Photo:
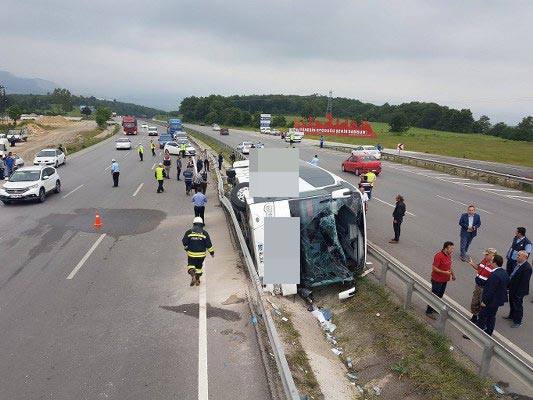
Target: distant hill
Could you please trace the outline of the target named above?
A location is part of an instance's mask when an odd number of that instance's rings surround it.
[[[46,94],[53,91],[56,88],[61,86],[51,81],[38,78],[24,78],[16,76],[6,71],[0,71],[0,85],[4,86],[7,94]]]

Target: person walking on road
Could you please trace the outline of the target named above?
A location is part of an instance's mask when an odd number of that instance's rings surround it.
[[[527,252],[528,257],[532,250],[532,244],[530,240],[526,236],[526,227],[518,227],[516,230],[515,236],[512,241],[511,246],[506,255],[507,261],[506,269],[508,274],[511,275],[516,265],[517,261],[518,252],[523,250]]]
[[[177,175],[177,179],[178,181],[180,180],[180,176],[182,167],[182,163],[181,158],[178,157],[176,160]]]
[[[230,156],[230,161],[232,167],[233,165],[236,160],[236,156],[234,151]]]
[[[181,143],[180,146],[180,152],[181,158],[185,158],[186,154],[187,145],[185,143]]]
[[[205,206],[207,203],[207,197],[200,190],[196,189],[195,188],[195,193],[192,198],[192,202],[194,205],[194,209],[195,217],[201,217],[204,222],[204,226],[205,224],[204,214],[205,212]]]
[[[371,198],[371,194],[375,185],[377,176],[373,171],[369,171],[363,176],[366,176],[366,180],[370,186],[369,196],[369,200]]]
[[[201,184],[201,190],[205,195],[206,193],[208,182],[208,173],[204,168],[204,170],[201,175],[202,179]]]
[[[5,176],[8,177],[11,175],[14,169],[15,163],[15,159],[13,156],[12,152],[8,152],[8,154],[6,158],[5,159],[5,165],[6,167]]]
[[[320,148],[323,148],[324,146],[324,137],[322,134],[320,137]]]
[[[361,194],[361,196],[364,206],[365,213],[367,212],[368,206],[368,196],[363,185],[360,183],[358,186],[358,188]]]
[[[293,148],[294,147],[295,137],[294,133],[292,131],[289,135],[289,147]]]
[[[170,178],[171,159],[168,149],[167,151],[166,149],[165,154],[163,160],[163,164],[165,172],[165,178]]]
[[[112,159],[111,170],[111,172],[113,180],[113,187],[118,187],[119,182],[120,168],[118,162],[114,159]]]
[[[396,197],[396,203],[395,208],[392,214],[393,218],[393,222],[394,238],[389,241],[389,243],[398,243],[399,241],[401,230],[401,225],[403,221],[404,216],[406,212],[406,208],[403,196],[398,194]]]
[[[311,164],[315,166],[318,166],[319,162],[319,159],[317,155],[316,155],[308,162]]]
[[[153,158],[154,157],[156,156],[156,150],[155,152],[156,147],[154,142],[152,141],[154,140],[150,140],[150,147],[152,154]]]
[[[155,178],[158,184],[157,193],[165,192],[164,191],[164,168],[162,163],[158,163],[160,164],[155,168]]]
[[[143,157],[144,151],[143,145],[140,143],[139,142],[138,148],[138,152],[140,160],[141,161],[143,161]]]
[[[222,168],[223,160],[223,155],[224,154],[220,153],[218,155],[218,166],[219,172]]]
[[[365,175],[361,175],[361,178],[360,183],[364,188],[364,189],[370,201],[372,190],[372,185],[367,181],[368,177]]]
[[[532,268],[530,264],[527,260],[528,258],[528,253],[524,250],[520,250],[517,255],[517,262],[511,274],[508,288],[509,290],[509,300],[510,308],[509,315],[505,318],[513,322],[512,328],[517,328],[521,326],[523,315],[523,297],[529,294],[529,285],[532,272]]]
[[[5,170],[4,156],[0,155],[0,180],[3,180],[5,175],[4,176]]]
[[[493,260],[497,252],[494,248],[487,248],[484,253],[485,257],[477,265],[470,257],[468,262],[477,273],[475,280],[475,284],[470,307],[472,313],[471,322],[477,323],[478,315],[481,309],[481,300],[484,286],[495,267],[494,268]]]
[[[210,171],[210,164],[207,149],[204,149],[203,154],[203,158],[204,158],[203,162],[205,170],[208,172]]]
[[[435,254],[432,267],[431,279],[432,293],[442,299],[446,289],[447,283],[450,279],[455,281],[455,275],[452,269],[452,256],[454,248],[454,244],[450,241],[446,241],[443,245],[442,250]],[[432,319],[436,319],[435,315],[436,311],[428,304],[425,315]]]
[[[466,213],[462,214],[459,220],[460,232],[460,257],[461,261],[465,262],[468,249],[473,239],[477,235],[477,231],[481,224],[480,215],[477,213],[474,205],[469,205]]]
[[[186,195],[189,195],[192,187],[193,180],[194,174],[193,170],[191,166],[187,166],[186,170],[183,173],[186,191]]]
[[[496,266],[487,280],[484,286],[482,295],[481,308],[476,325],[486,332],[490,336],[492,335],[495,325],[495,318],[498,308],[503,305],[507,300],[507,287],[509,283],[509,278],[506,272],[502,267],[503,263],[503,258],[499,255],[495,255],[493,260]]]
[[[200,286],[200,279],[203,273],[203,263],[208,252],[214,258],[214,249],[208,232],[204,230],[204,226],[202,218],[196,216],[193,221],[193,227],[185,232],[182,242],[188,258],[187,267],[188,274],[191,275],[191,281],[190,286]]]
[[[200,173],[196,173],[193,178],[193,187],[195,190],[201,191],[202,189],[202,177]]]
[[[199,173],[200,173],[203,167],[203,162],[199,157],[196,163],[197,171]]]

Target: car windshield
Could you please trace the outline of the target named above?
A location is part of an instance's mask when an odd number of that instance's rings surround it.
[[[377,159],[373,156],[366,156],[362,158],[364,159],[362,160],[367,161],[376,161]]]
[[[24,171],[18,170],[20,171],[16,171],[10,176],[9,181],[12,182],[21,182],[38,181],[40,178],[40,171],[38,170],[28,170]]]
[[[376,150],[378,149],[374,146],[364,146],[363,148],[366,150]]]
[[[130,140],[128,139],[118,139],[117,142],[126,143],[130,142]]]
[[[56,154],[54,150],[41,150],[37,155],[37,157],[54,157]]]

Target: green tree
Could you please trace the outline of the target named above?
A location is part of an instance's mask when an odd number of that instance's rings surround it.
[[[64,112],[68,112],[72,111],[73,107],[72,96],[69,90],[60,88],[56,88],[52,94],[52,99],[53,103],[58,104],[59,104]]]
[[[231,126],[241,126],[242,124],[242,116],[241,112],[238,108],[234,107],[224,110],[224,112],[225,117],[224,122],[225,124]]]
[[[6,112],[9,117],[9,118],[13,120],[15,125],[20,118],[23,112],[23,110],[21,106],[17,105],[12,105],[6,109]]]
[[[87,116],[91,115],[92,111],[91,110],[88,106],[86,106],[82,108],[80,112],[84,115]]]
[[[107,107],[98,107],[95,114],[95,118],[96,122],[100,128],[105,128],[110,117],[111,117],[112,113]]]
[[[241,119],[243,127],[244,126],[251,126],[252,122],[252,116],[250,112],[246,111],[245,110],[242,114]]]
[[[490,118],[486,115],[482,115],[479,119],[472,124],[472,131],[475,133],[480,133],[485,134],[489,132],[491,128]]]
[[[208,124],[212,124],[216,123],[219,124],[223,123],[224,119],[222,115],[219,113],[215,111],[211,111],[206,115],[205,120],[205,122]]]
[[[252,116],[251,126],[258,128],[260,127],[260,112],[255,112]]]
[[[272,126],[277,127],[286,127],[287,122],[285,116],[281,115],[276,115],[272,120]]]
[[[403,133],[409,129],[409,125],[407,117],[404,113],[400,112],[396,112],[392,117],[390,121],[390,130],[393,132]]]

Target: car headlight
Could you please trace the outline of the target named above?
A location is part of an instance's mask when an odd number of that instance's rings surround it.
[[[39,184],[36,184],[32,185],[28,187],[27,187],[26,191],[33,190],[33,189],[37,189],[39,186]]]

